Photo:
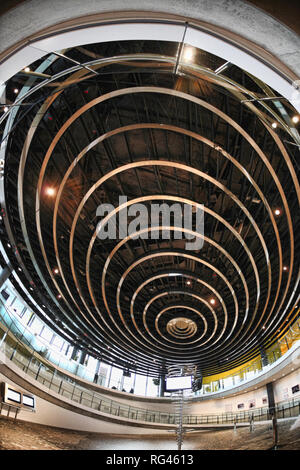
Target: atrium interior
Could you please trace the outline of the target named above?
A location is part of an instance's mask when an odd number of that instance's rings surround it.
[[[299,5],[291,0],[289,9],[281,2],[231,0],[155,2],[128,0],[125,7],[120,1],[4,1],[0,12],[0,449],[179,450],[300,449],[300,373],[299,222],[300,70]]]

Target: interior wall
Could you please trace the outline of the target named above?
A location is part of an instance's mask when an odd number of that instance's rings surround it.
[[[84,431],[113,434],[161,434],[167,431],[129,426],[103,421],[80,414],[63,408],[37,396],[36,399],[36,413],[32,413],[23,411],[19,414],[18,419],[46,425]],[[191,403],[189,409],[189,414],[207,415],[212,414],[220,414],[228,412],[237,412],[251,409],[250,404],[256,407],[262,407],[268,405],[262,401],[267,398],[266,386],[262,386],[255,390],[237,394],[236,396],[214,399],[208,399]],[[300,391],[293,395],[292,388],[295,385],[300,384],[300,369],[299,369],[283,377],[274,383],[274,393],[276,402],[294,398],[300,397]],[[170,402],[162,403],[149,403],[145,402],[141,403],[123,398],[122,403],[134,406],[144,405],[141,407],[153,410],[164,412],[174,412],[174,407]],[[21,389],[25,390],[3,375],[0,374],[0,381],[8,382],[15,387]],[[243,403],[243,408],[237,407]],[[40,384],[41,388],[47,389]],[[51,392],[52,396],[57,394]],[[72,403],[69,399],[65,401]]]
[[[132,435],[139,434],[162,434],[164,431],[153,429],[122,425],[115,423],[111,423],[107,421],[103,421],[80,414],[63,408],[47,401],[40,397],[36,396],[36,412],[22,411],[18,414],[18,420],[25,421],[56,427],[68,429],[99,433]],[[0,382],[5,382],[10,384],[16,388],[24,391],[24,389],[0,373]],[[6,415],[7,411],[3,410],[1,415]],[[13,410],[9,416],[14,416]]]
[[[300,369],[297,370],[290,374],[283,377],[279,380],[274,383],[274,392],[275,402],[278,402],[286,400],[290,400],[293,398],[300,398],[300,391],[296,393],[292,394],[292,387],[298,384],[300,389]]]

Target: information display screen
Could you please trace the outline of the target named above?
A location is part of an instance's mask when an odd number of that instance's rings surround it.
[[[184,376],[182,377],[174,377],[166,378],[166,391],[182,390],[187,389],[191,389],[192,387],[192,376]]]
[[[13,401],[17,403],[21,403],[21,393],[18,392],[10,388],[7,389],[6,399],[12,401]]]
[[[30,406],[28,407],[34,408],[34,398],[31,396],[29,396],[23,393],[23,405]]]

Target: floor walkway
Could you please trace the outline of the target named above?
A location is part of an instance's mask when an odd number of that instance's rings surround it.
[[[174,435],[159,437],[138,436],[140,437],[109,436],[93,433],[73,431],[19,421],[0,415],[0,450],[87,450],[176,450],[176,443]],[[268,425],[256,425],[252,433],[249,428],[240,428],[236,430],[217,430],[189,433],[184,440],[183,450],[266,450],[271,448],[273,443],[271,430]],[[300,450],[300,417],[296,420],[291,420],[279,423],[279,450]]]

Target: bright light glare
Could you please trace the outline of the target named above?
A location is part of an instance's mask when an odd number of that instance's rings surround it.
[[[49,196],[54,196],[55,194],[55,189],[52,187],[47,187],[45,192],[47,192],[45,193]]]
[[[192,48],[188,47],[184,49],[183,58],[186,61],[191,61],[194,57],[194,50]]]

